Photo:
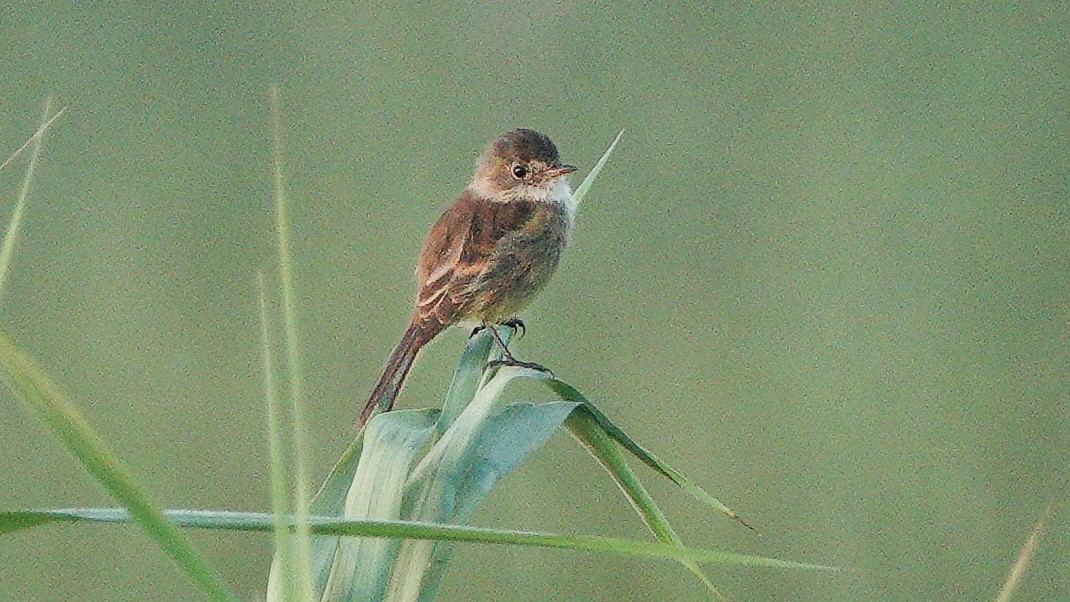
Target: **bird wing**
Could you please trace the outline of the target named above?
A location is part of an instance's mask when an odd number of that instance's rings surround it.
[[[479,262],[471,261],[476,251],[473,247],[472,219],[475,208],[473,201],[467,194],[463,194],[436,222],[426,238],[417,263],[416,274],[418,290],[413,322],[437,321],[443,326],[451,325],[463,319],[461,312],[464,300],[462,292],[478,276]]]
[[[466,190],[433,226],[424,243],[417,266],[416,275],[419,286],[414,319],[427,320],[433,319],[446,326],[468,319],[478,319],[475,313],[492,291],[483,290],[482,278],[497,269],[499,263],[506,259],[503,249],[521,232],[532,218],[534,204],[520,202],[498,203],[481,198],[470,190]]]

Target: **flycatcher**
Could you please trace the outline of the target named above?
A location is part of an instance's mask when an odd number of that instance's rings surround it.
[[[570,238],[576,206],[566,176],[578,168],[560,162],[558,150],[548,137],[530,129],[515,129],[491,141],[478,161],[473,180],[434,224],[424,242],[416,268],[418,292],[410,324],[393,351],[362,412],[359,423],[363,425],[377,409],[390,410],[420,349],[450,325],[465,324],[488,327],[502,351],[504,364],[542,368],[514,360],[493,326],[517,322],[515,317],[549,281]]]

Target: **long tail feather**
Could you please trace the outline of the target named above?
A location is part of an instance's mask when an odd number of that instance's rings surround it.
[[[372,391],[358,421],[358,428],[363,427],[376,410],[389,411],[393,406],[408,373],[419,351],[438,332],[429,332],[427,328],[414,323],[410,325],[390,356],[376,385]]]

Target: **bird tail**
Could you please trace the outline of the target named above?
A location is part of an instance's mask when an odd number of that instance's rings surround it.
[[[388,411],[393,407],[396,398],[419,351],[438,332],[414,321],[408,328],[388,359],[379,379],[361,413],[358,423],[358,429],[363,427],[377,409]]]

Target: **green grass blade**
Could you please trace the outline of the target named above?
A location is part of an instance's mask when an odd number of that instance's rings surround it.
[[[484,384],[468,405],[412,472],[410,480],[414,482],[433,480],[433,473],[445,467],[460,467],[463,457],[470,451],[465,442],[471,441],[481,430],[486,428],[488,417],[494,409],[497,401],[502,392],[511,381],[517,378],[543,374],[534,370],[509,366],[497,369],[494,377]]]
[[[67,107],[63,107],[54,115],[41,126],[37,130],[20,148],[15,151],[6,159],[0,165],[0,172],[11,163],[32,144],[34,144],[51,126],[59,117],[65,113]]]
[[[342,517],[345,510],[346,497],[350,489],[362,455],[366,424],[356,434],[354,438],[330,471],[314,497],[310,506],[310,513],[321,516]],[[328,578],[338,546],[338,538],[328,537],[313,537],[310,545],[313,582],[318,590],[323,588]]]
[[[683,542],[672,527],[667,518],[628,465],[616,442],[607,434],[599,423],[583,404],[578,404],[566,422],[566,426],[573,435],[607,471],[627,497],[648,528],[662,542],[683,547]],[[725,598],[715,587],[695,561],[681,561],[684,565],[702,581],[704,585],[720,599]]]
[[[363,446],[364,434],[364,429],[361,429],[331,470],[314,497],[310,509],[311,513],[330,516],[336,515],[340,516],[344,508],[344,499],[358,466]]]
[[[445,400],[437,429],[440,435],[454,422],[475,395],[484,376],[484,368],[494,348],[493,340],[488,331],[483,331],[475,336],[469,338],[466,343]]]
[[[840,572],[842,568],[719,551],[610,537],[575,535],[389,520],[347,520],[313,515],[310,519],[310,531],[316,535],[351,537],[377,537],[528,546],[588,552],[602,552],[634,557],[667,559],[677,561],[688,560],[710,564]],[[59,510],[0,512],[0,533],[15,532],[14,525],[32,526],[58,522],[126,523],[130,521],[129,513],[120,509],[57,509]],[[273,529],[274,519],[270,514],[254,513],[184,510],[170,510],[166,514],[174,523],[184,527],[237,531],[268,532]]]
[[[755,530],[734,511],[686,477],[680,472],[657,457],[638,443],[617,426],[593,404],[588,401],[579,391],[563,381],[555,379],[543,379],[544,383],[565,400],[581,402],[607,433],[611,437],[643,463],[669,479],[694,498],[712,507],[751,530]]]
[[[58,522],[76,522],[82,520],[94,520],[79,515],[77,510],[73,511],[59,510],[55,511],[16,511],[0,513],[0,536],[36,527]],[[123,512],[109,510],[109,512]],[[124,517],[130,516],[124,513]],[[107,522],[102,520],[99,522]]]
[[[317,515],[339,517],[343,515],[346,497],[351,486],[361,455],[364,431],[361,430],[332,469],[311,503],[310,512]],[[313,582],[317,589],[322,589],[329,576],[335,552],[338,547],[338,538],[330,537],[313,537],[310,545]],[[270,579],[278,579],[273,573]]]
[[[295,539],[295,557],[296,573],[299,586],[299,599],[308,602],[313,601],[311,558],[311,546],[307,524],[309,512],[309,488],[306,473],[307,461],[306,457],[303,385],[293,283],[290,231],[282,159],[280,96],[278,85],[271,88],[271,102],[273,121],[275,202],[279,258],[279,269],[284,313],[285,341],[291,398],[295,486],[295,513],[297,520]]]
[[[1053,513],[1053,507],[1047,507],[1044,515],[1036,523],[1021,550],[1009,574],[994,602],[1009,602],[1015,592],[1038,545],[1044,528],[1044,522]]]
[[[624,131],[622,128],[613,141],[581,183],[573,194],[573,200],[578,205],[586,195],[595,180],[598,176],[623,135]]]
[[[354,475],[346,496],[344,514],[347,518],[396,520],[400,518],[409,472],[434,436],[438,412],[428,410],[384,412],[366,424],[362,459]],[[332,600],[380,600],[395,560],[398,541],[359,538],[341,540],[333,556],[330,574],[324,585],[323,599]]]
[[[463,518],[455,513],[458,507],[466,504],[466,497],[478,498],[482,496],[479,491],[465,492],[467,478],[475,467],[473,454],[499,408],[500,394],[512,380],[522,375],[527,370],[509,367],[496,370],[494,376],[480,386],[475,395],[413,470],[409,477],[411,491],[406,495],[411,502],[400,516],[428,523],[442,523],[463,522]],[[421,600],[434,594],[443,564],[450,554],[448,548],[424,541],[406,542],[397,550],[395,565],[383,599],[391,602]]]
[[[284,446],[279,425],[279,404],[275,379],[275,370],[271,345],[272,340],[263,273],[257,273],[257,295],[259,310],[264,397],[267,414],[266,424],[269,446],[272,506],[275,518],[274,530],[275,556],[269,577],[268,600],[294,600],[295,592],[292,540],[285,517],[289,514],[288,482],[284,462]]]
[[[0,298],[2,298],[7,275],[13,256],[14,249],[18,236],[23,213],[42,145],[43,135],[35,134],[35,140],[29,164],[21,184],[14,210],[0,249]],[[49,115],[51,108],[51,99],[46,100],[41,122],[37,132],[42,134],[50,122]]]
[[[545,403],[512,403],[488,420],[487,426],[472,447],[469,457],[465,463],[468,467],[461,488],[464,495],[459,497],[453,512],[456,521],[468,521],[477,505],[496,483],[513,471],[537,450],[542,447],[580,404],[558,401]]]
[[[570,402],[554,402],[542,404],[516,403],[490,413],[480,427],[472,430],[465,436],[453,436],[448,445],[461,452],[454,456],[456,463],[439,462],[417,497],[420,501],[405,518],[427,523],[444,524],[465,524],[478,505],[494,486],[547,441],[577,405]],[[433,600],[455,547],[450,542],[434,541],[405,541],[399,551],[386,602]],[[453,426],[462,425],[469,415],[465,412]],[[481,402],[478,396],[473,406]],[[508,377],[499,374],[496,379]]]
[[[38,416],[106,489],[129,510],[130,515],[166,553],[172,557],[198,586],[214,600],[221,601],[237,600],[227,590],[217,575],[197,552],[185,536],[153,503],[129,470],[55,384],[51,382],[31,358],[19,350],[6,335],[0,333],[0,370],[7,385],[32,413]]]

